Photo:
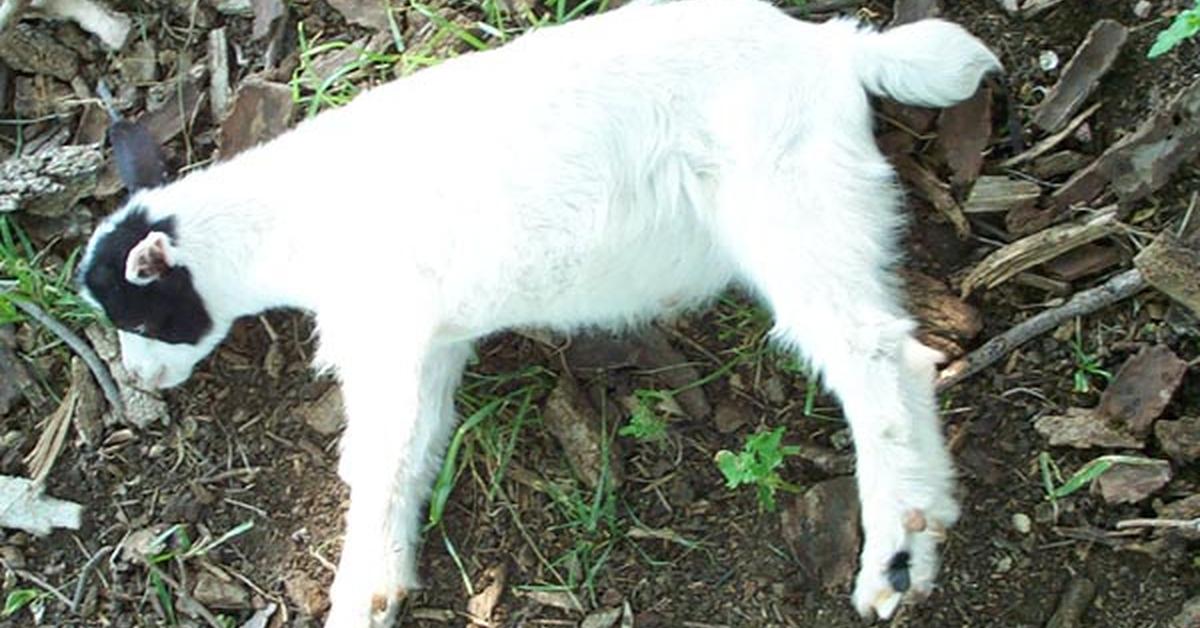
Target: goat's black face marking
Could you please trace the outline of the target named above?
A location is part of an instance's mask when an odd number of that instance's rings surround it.
[[[894,555],[890,561],[888,566],[887,575],[888,580],[894,590],[901,593],[906,592],[910,587],[911,583],[909,569],[911,557],[908,551],[901,551]]]
[[[190,271],[183,266],[167,266],[157,279],[145,285],[135,285],[125,280],[124,271],[130,251],[152,231],[164,232],[174,241],[176,237],[174,219],[170,217],[151,224],[143,210],[135,209],[96,242],[91,256],[82,272],[83,285],[102,307],[111,321],[121,330],[173,344],[197,344],[212,328],[212,321],[203,302],[194,287]]]

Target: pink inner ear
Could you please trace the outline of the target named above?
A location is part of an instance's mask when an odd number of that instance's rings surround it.
[[[160,232],[151,232],[129,252],[126,269],[126,280],[135,283],[144,284],[161,276],[166,273],[170,265],[167,248],[168,242],[168,236]]]

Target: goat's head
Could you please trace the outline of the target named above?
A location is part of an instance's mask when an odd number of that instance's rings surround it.
[[[143,385],[152,388],[176,386],[187,379],[198,362],[211,352],[228,331],[232,318],[214,310],[213,303],[198,291],[196,277],[182,255],[174,217],[153,220],[135,196],[128,205],[101,224],[90,241],[80,264],[78,276],[81,294],[105,313],[118,330],[123,362],[131,375]]]

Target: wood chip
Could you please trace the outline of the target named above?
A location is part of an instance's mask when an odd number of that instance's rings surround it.
[[[290,126],[294,105],[290,89],[287,85],[272,83],[256,77],[250,77],[242,82],[238,88],[232,105],[227,116],[221,125],[219,139],[220,159],[225,160],[253,146],[267,141],[281,134]]]
[[[590,489],[595,489],[604,479],[614,487],[620,486],[623,478],[622,461],[619,451],[619,443],[606,432],[606,428],[612,429],[615,417],[604,422],[570,375],[561,375],[555,388],[547,398],[542,414],[546,427],[556,438],[564,450],[567,459],[581,481]]]
[[[389,5],[385,3],[376,2],[369,0],[329,0],[329,5],[339,12],[349,22],[373,30],[386,31],[390,28],[387,13]]]
[[[137,119],[137,123],[143,126],[160,145],[166,143],[191,126],[200,110],[205,93],[199,86],[199,82],[190,76],[178,79],[183,83],[176,89],[170,90],[170,97],[157,109],[145,113]]]
[[[228,52],[228,44],[224,27],[209,31],[207,50],[210,80],[209,85],[209,98],[211,110],[214,120],[222,121],[229,106],[231,94],[229,79]]]
[[[1127,206],[1161,188],[1180,166],[1193,160],[1200,151],[1200,79],[1182,90],[1162,109],[1143,122],[1135,132],[1123,138],[1109,148],[1091,165],[1072,176],[1051,198],[1056,208],[1060,209],[1091,201],[1099,195],[1110,182],[1122,206]]]
[[[1070,282],[1085,277],[1095,275],[1125,262],[1127,257],[1124,251],[1116,246],[1108,246],[1097,244],[1088,244],[1080,247],[1046,263],[1044,267],[1047,273],[1059,279]]]
[[[1031,181],[1003,176],[982,176],[976,182],[961,209],[966,214],[995,213],[1005,213],[1033,207],[1042,193],[1040,186]]]
[[[964,189],[977,179],[982,168],[984,152],[988,146],[992,131],[991,90],[983,86],[969,99],[942,111],[938,118],[938,143],[946,157],[947,163],[951,170],[951,184],[957,189]]]
[[[1200,418],[1194,417],[1186,417],[1179,420],[1171,421],[1159,421],[1155,423],[1154,428],[1155,435],[1163,451],[1173,460],[1180,464],[1189,464],[1200,458]]]
[[[1091,156],[1072,150],[1063,150],[1037,158],[1027,167],[1026,172],[1035,178],[1045,180],[1071,174],[1085,167],[1094,160]]]
[[[1070,61],[1065,66],[1059,80],[1052,88],[1046,98],[1037,108],[1033,117],[1033,123],[1047,132],[1051,133],[1061,130],[1098,86],[1100,80],[1115,60],[1128,36],[1128,29],[1114,20],[1103,19],[1097,21],[1092,27]]]
[[[858,565],[857,552],[861,538],[858,522],[860,509],[855,481],[852,477],[842,477],[818,483],[786,505],[781,515],[781,529],[784,539],[804,566],[803,573],[812,574],[816,580],[808,588],[840,589],[852,581]]]
[[[1166,460],[1139,459],[1136,464],[1118,462],[1096,479],[1094,486],[1107,504],[1124,504],[1137,503],[1146,499],[1169,483],[1173,475],[1170,465]]]
[[[59,216],[68,212],[78,200],[91,193],[96,184],[98,173],[104,162],[103,154],[97,145],[83,146],[63,146],[40,154],[10,159],[0,163],[0,213],[22,211],[41,216]]]
[[[479,626],[493,626],[492,615],[505,589],[507,570],[503,562],[487,569],[484,574],[484,578],[489,584],[468,600],[467,609],[470,625]]]
[[[1134,265],[1151,285],[1188,309],[1194,316],[1200,316],[1200,282],[1196,280],[1200,275],[1200,249],[1192,242],[1181,241],[1168,231],[1164,231],[1134,258]]]
[[[1115,207],[1106,207],[1078,222],[1052,227],[1002,247],[989,255],[972,269],[963,280],[961,289],[964,297],[980,287],[993,288],[1020,272],[1041,264],[1081,245],[1115,233],[1120,228]]]
[[[253,16],[253,23],[251,33],[251,39],[257,41],[271,32],[271,28],[275,21],[286,13],[286,8],[281,0],[252,0]]]
[[[1068,408],[1066,415],[1046,415],[1035,420],[1034,426],[1037,431],[1048,439],[1051,446],[1068,446],[1080,449],[1099,448],[1140,449],[1143,445],[1141,441],[1125,431],[1123,427],[1109,424],[1090,409]]]
[[[928,202],[953,225],[960,238],[965,239],[970,236],[970,227],[964,214],[945,184],[913,158],[907,155],[899,155],[894,158],[893,164],[899,176],[912,186],[918,195]]]
[[[1054,613],[1044,626],[1048,628],[1081,628],[1085,626],[1084,617],[1091,605],[1096,595],[1097,589],[1095,584],[1090,579],[1083,577],[1076,577],[1069,582]]]
[[[915,271],[905,270],[900,273],[904,282],[908,309],[920,323],[919,335],[922,342],[943,352],[951,359],[962,354],[962,348],[982,330],[982,318],[977,310],[954,294],[943,281]]]
[[[0,526],[18,529],[39,536],[45,536],[55,528],[80,529],[83,507],[74,502],[47,497],[42,494],[42,487],[27,479],[13,476],[0,476]]]
[[[1113,423],[1122,423],[1128,432],[1141,439],[1149,434],[1154,422],[1163,412],[1179,386],[1187,369],[1187,364],[1164,345],[1155,345],[1144,348],[1124,363],[1102,394],[1096,412],[1101,419]]]
[[[938,17],[942,12],[939,0],[895,0],[892,13],[893,17],[889,26],[893,27],[918,21],[924,19]]]
[[[75,52],[41,29],[34,27],[27,23],[17,23],[0,33],[0,58],[14,69],[24,73],[49,75],[61,81],[68,82],[79,74],[80,66],[79,56]]]

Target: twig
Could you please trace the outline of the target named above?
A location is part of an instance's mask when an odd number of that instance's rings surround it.
[[[940,391],[958,383],[994,363],[1014,349],[1034,338],[1055,328],[1069,319],[1096,311],[1132,296],[1149,285],[1138,269],[1131,269],[1113,277],[1103,284],[1076,294],[1065,304],[1042,312],[1022,322],[996,337],[966,356],[952,363],[940,372],[936,387]]]
[[[21,578],[31,582],[48,592],[68,606],[71,611],[75,610],[71,599],[67,598],[60,590],[34,574],[24,569],[15,568],[6,560],[0,558],[0,563],[9,571]]]
[[[1140,518],[1119,521],[1116,525],[1116,529],[1121,530],[1137,528],[1177,528],[1200,532],[1200,518],[1188,519],[1159,519]]]
[[[19,298],[11,299],[12,303],[59,338],[81,358],[91,371],[119,421],[125,422],[125,412],[122,398],[114,381],[105,364],[86,342],[65,326],[46,313],[35,304]],[[0,282],[0,293],[9,291],[13,286]]]
[[[81,606],[86,589],[86,585],[92,571],[108,553],[112,551],[112,546],[104,546],[97,550],[88,560],[80,571],[72,599],[71,604],[71,609],[77,609]]]

